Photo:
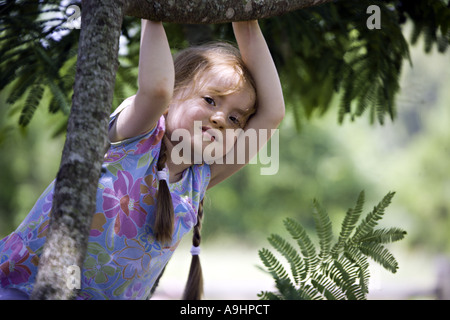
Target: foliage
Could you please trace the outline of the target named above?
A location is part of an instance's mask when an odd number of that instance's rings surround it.
[[[399,78],[404,60],[410,61],[408,44],[402,33],[402,28],[408,20],[414,25],[413,41],[417,41],[421,33],[425,34],[427,49],[438,43],[438,48],[443,52],[447,49],[450,38],[448,23],[450,16],[450,10],[444,1],[425,1],[343,1],[323,6],[316,7],[291,13],[286,21],[284,16],[267,21],[277,29],[279,36],[271,39],[273,48],[278,47],[275,53],[276,60],[281,67],[284,83],[294,83],[298,85],[285,87],[286,94],[291,97],[290,101],[298,101],[292,110],[300,127],[302,115],[310,119],[314,113],[324,114],[332,104],[335,92],[340,100],[338,108],[338,120],[341,124],[347,114],[352,120],[368,112],[372,123],[376,120],[383,125],[386,114],[392,119],[397,115],[394,98],[399,89]],[[365,11],[369,5],[377,5],[381,11],[381,29],[368,30],[366,23],[368,16]]]
[[[383,217],[386,208],[390,203],[394,193],[390,191],[359,223],[364,203],[364,192],[361,192],[354,207],[348,210],[342,224],[338,240],[333,244],[332,224],[328,214],[315,199],[314,204],[314,217],[319,244],[318,251],[302,225],[290,218],[284,221],[285,227],[298,246],[298,250],[282,237],[274,234],[269,237],[269,242],[289,263],[291,275],[276,256],[269,250],[264,248],[259,251],[260,258],[274,279],[278,292],[262,292],[259,296],[263,299],[277,299],[300,300],[321,299],[334,300],[338,299],[361,300],[367,298],[369,283],[369,257],[389,271],[395,273],[398,267],[396,259],[383,244],[401,240],[405,236],[406,232],[398,228],[389,228],[375,229],[379,220]]]
[[[76,67],[79,33],[79,29],[70,29],[66,24],[68,17],[65,12],[70,2],[64,2],[52,0],[41,2],[12,0],[14,1],[0,1],[0,12],[2,13],[0,21],[0,55],[2,59],[0,63],[0,91],[8,89],[8,97],[6,102],[14,114],[18,108],[21,113],[18,122],[20,126],[27,126],[32,119],[37,108],[46,107],[50,113],[63,113],[65,118],[53,135],[59,135],[66,131],[67,118],[70,111]],[[121,57],[121,66],[118,71],[115,93],[124,99],[126,88],[131,86],[136,90],[136,75],[132,71],[137,65],[137,53],[130,49],[130,58]],[[128,38],[132,38],[129,31],[137,22],[128,17],[123,20],[123,34]],[[72,1],[71,3],[82,7],[80,1]]]

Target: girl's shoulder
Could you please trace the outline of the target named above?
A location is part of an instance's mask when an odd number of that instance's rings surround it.
[[[165,131],[165,120],[164,116],[161,116],[154,128],[137,136],[120,141],[110,143],[110,151],[117,152],[117,150],[120,150],[128,155],[142,155],[147,153],[155,149],[160,149],[161,141]],[[110,116],[109,129],[113,125],[121,111],[122,111],[130,105],[134,96],[132,96],[123,101]]]

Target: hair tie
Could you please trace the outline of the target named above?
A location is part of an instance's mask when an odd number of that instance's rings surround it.
[[[195,246],[193,244],[190,251],[191,255],[199,255],[201,250],[200,251],[200,246]]]
[[[161,171],[157,171],[156,174],[159,181],[164,180],[168,181],[167,176],[167,171],[168,173],[167,167],[164,167]]]

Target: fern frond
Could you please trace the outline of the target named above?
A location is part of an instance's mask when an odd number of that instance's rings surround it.
[[[384,91],[383,87],[378,87],[377,94],[377,102],[374,106],[375,113],[379,123],[382,125],[384,125],[384,120],[385,114],[384,114],[386,106],[385,107]]]
[[[390,203],[395,193],[396,192],[390,192],[383,197],[383,198],[374,208],[363,220],[358,226],[355,233],[351,239],[351,241],[355,243],[359,241],[360,238],[373,231],[373,229],[378,223],[378,222],[382,217],[386,208]]]
[[[354,276],[356,269],[355,265],[347,260],[347,264],[342,264],[340,261],[343,259],[331,259],[323,268],[320,276],[316,276],[315,279],[326,277],[332,284],[335,290],[329,292],[339,297],[339,299],[348,299],[352,300],[356,299],[355,290],[356,292],[357,288],[350,288],[355,285],[355,276]]]
[[[322,295],[318,289],[312,285],[310,284],[304,284],[299,291],[301,292],[302,296],[306,297],[305,298],[305,300],[324,300]]]
[[[374,93],[373,95],[374,90],[374,86],[370,84],[365,84],[367,85],[363,86],[358,96],[358,100],[355,112],[354,114],[357,116],[362,116],[363,114],[369,107],[371,105],[374,103]]]
[[[19,55],[27,55],[28,53],[27,48],[19,47],[15,47],[15,43],[6,42],[2,43],[2,48],[0,48],[0,55],[2,58],[2,63],[7,62],[9,63],[7,64],[11,64],[11,61],[15,61],[12,59]]]
[[[330,279],[330,278],[324,275],[319,275],[310,281],[312,282],[312,283],[315,288],[328,300],[343,300],[345,299],[345,295],[339,286],[336,286],[336,283],[331,280]]]
[[[384,229],[378,229],[368,233],[364,236],[359,238],[359,241],[367,243],[374,243],[385,244],[395,242],[403,239],[407,233],[403,230],[399,228],[391,228],[387,229],[383,228]]]
[[[355,207],[348,209],[347,213],[344,218],[342,225],[341,230],[338,241],[335,245],[331,251],[331,256],[336,257],[342,249],[349,238],[355,227],[361,215],[365,200],[365,195],[364,191],[361,191],[358,197]]]
[[[319,238],[319,242],[320,250],[319,257],[322,261],[326,259],[330,254],[331,245],[333,238],[332,224],[328,214],[322,206],[314,199],[313,206],[314,204],[313,217],[315,222],[317,234]]]
[[[368,293],[369,277],[370,277],[368,257],[364,255],[358,248],[351,246],[347,247],[342,258],[343,259],[347,259],[353,263],[357,268],[357,272],[355,276],[358,281],[362,291],[366,294]]]
[[[59,87],[53,80],[53,79],[48,78],[46,83],[47,83],[55,100],[55,102],[59,105],[59,109],[65,114],[68,115],[70,111],[70,105],[68,100],[64,92],[64,90]]]
[[[300,275],[302,279],[306,278],[307,273],[312,273],[317,267],[319,261],[316,252],[315,248],[309,236],[308,236],[304,227],[291,218],[287,218],[284,222],[286,228],[293,238],[299,246],[304,259],[305,265],[304,272]]]
[[[288,279],[289,277],[283,266],[275,256],[270,251],[270,250],[263,248],[263,249],[259,251],[259,256],[263,263],[264,264],[275,279]]]
[[[383,267],[391,272],[395,274],[398,268],[398,264],[395,258],[390,251],[380,244],[372,243],[368,244],[363,242],[359,247],[362,253],[372,258],[376,262],[383,266]]]
[[[34,82],[35,80],[34,74],[30,74],[29,76],[19,77],[14,83],[12,86],[10,94],[6,102],[11,105],[15,103],[26,94],[26,93],[30,88]]]
[[[275,284],[276,282],[276,287],[278,290],[280,296],[285,300],[309,300],[309,297],[305,295],[299,290],[287,279],[276,279]]]
[[[25,126],[30,122],[32,117],[42,98],[44,90],[43,86],[39,84],[34,84],[33,86],[28,93],[24,108],[22,110],[19,120],[19,125],[24,126]]]
[[[343,79],[343,86],[344,91],[342,95],[341,100],[339,107],[338,114],[338,123],[342,125],[344,118],[345,114],[350,113],[351,113],[351,104],[354,97],[353,89],[354,85],[354,74],[353,70],[349,73],[348,77]]]
[[[291,267],[291,271],[294,281],[298,286],[301,281],[305,280],[305,268],[304,263],[301,257],[292,245],[284,239],[278,235],[272,235],[268,240],[271,245],[286,258]]]
[[[341,259],[339,260],[335,260],[331,269],[332,270],[336,270],[338,271],[336,275],[334,275],[335,279],[339,279],[343,282],[338,283],[340,287],[344,292],[348,300],[362,300],[366,299],[365,293],[357,281],[358,277],[357,276],[359,268],[352,263],[348,263],[349,261],[345,259]]]
[[[43,65],[46,70],[47,68],[49,72],[50,71],[54,74],[58,74],[58,70],[55,65],[55,63],[49,56],[46,51],[43,47],[39,45],[34,45],[33,48],[36,56],[39,60],[40,64]]]

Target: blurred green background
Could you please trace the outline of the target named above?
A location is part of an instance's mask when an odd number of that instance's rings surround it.
[[[413,298],[432,298],[437,279],[437,260],[450,254],[450,242],[448,231],[450,227],[450,52],[442,53],[433,48],[426,54],[423,41],[418,41],[410,50],[412,67],[405,60],[400,82],[400,90],[396,97],[397,113],[394,121],[386,120],[384,124],[370,123],[368,115],[364,114],[353,121],[346,119],[339,125],[337,110],[340,103],[339,96],[334,96],[327,111],[323,115],[303,118],[300,125],[292,110],[297,110],[298,102],[292,94],[286,94],[288,113],[279,130],[279,172],[275,175],[260,175],[260,165],[250,165],[223,183],[209,190],[206,196],[202,255],[207,299],[254,299],[261,290],[271,289],[272,283],[270,276],[260,271],[257,250],[268,245],[266,239],[270,233],[284,234],[283,219],[292,216],[313,232],[312,199],[317,199],[328,210],[337,233],[346,210],[353,205],[360,191],[366,191],[366,211],[370,210],[389,190],[397,192],[381,224],[400,227],[409,233],[404,240],[389,246],[399,262],[399,272],[393,276],[375,266],[372,271],[370,298],[398,299]],[[37,108],[31,122],[25,127],[19,126],[20,106],[9,107],[6,102],[11,90],[7,86],[0,94],[0,238],[12,232],[25,217],[40,194],[56,175],[65,136],[56,134],[64,124],[66,117],[63,113],[50,113],[44,108]],[[190,238],[188,234],[169,264],[155,298],[180,298],[188,272]],[[168,24],[167,30],[171,43],[179,47],[187,45],[177,29]],[[115,108],[126,95],[133,95],[133,85],[115,95]],[[136,57],[122,60],[122,66],[130,65],[130,75],[136,74]],[[124,41],[121,48],[125,52],[137,52],[136,43],[129,45]],[[43,99],[51,99],[46,91]],[[271,37],[268,42],[278,44]]]

